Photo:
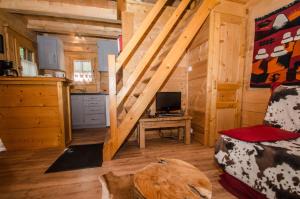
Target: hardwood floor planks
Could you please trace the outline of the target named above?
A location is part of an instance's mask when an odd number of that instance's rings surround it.
[[[147,140],[147,147],[144,149],[139,149],[137,142],[126,143],[121,149],[114,160],[105,162],[101,168],[94,168],[63,172],[56,173],[44,174],[45,170],[50,166],[63,151],[63,149],[48,149],[36,151],[16,152],[8,152],[0,153],[0,198],[3,199],[28,199],[47,198],[79,199],[83,198],[87,199],[91,198],[96,199],[101,199],[101,187],[97,177],[111,170],[118,175],[133,173],[160,157],[175,158],[181,159],[194,165],[205,173],[209,178],[213,185],[213,199],[229,199],[236,198],[229,193],[218,183],[220,171],[213,161],[214,148],[207,148],[195,143],[189,145],[185,145],[174,140],[165,138],[163,139]],[[92,143],[94,138],[95,143],[99,142],[99,135],[94,132],[82,134],[89,137],[82,139],[77,135],[76,144],[80,144],[80,140],[85,143]]]

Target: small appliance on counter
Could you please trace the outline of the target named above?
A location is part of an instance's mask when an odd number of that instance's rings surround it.
[[[13,68],[13,63],[12,61],[4,60],[0,60],[0,76],[13,76],[17,77],[18,76],[18,72],[17,70]]]
[[[55,77],[60,78],[65,78],[65,72],[61,71],[56,71],[55,73]]]

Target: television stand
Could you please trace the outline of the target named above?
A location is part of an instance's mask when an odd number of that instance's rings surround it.
[[[184,139],[185,137],[185,144],[190,144],[190,137],[191,121],[191,117],[187,115],[183,115],[179,116],[170,116],[147,118],[149,117],[143,118],[141,118],[138,123],[138,140],[140,147],[141,148],[145,148],[145,132],[147,129],[151,129],[172,128],[177,128],[179,129],[178,134],[178,138],[182,137],[181,136],[181,128],[184,129],[185,134]]]

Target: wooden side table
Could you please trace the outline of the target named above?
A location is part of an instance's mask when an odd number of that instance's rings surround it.
[[[146,129],[151,129],[170,128],[184,128],[185,136],[185,144],[190,144],[191,140],[190,136],[191,122],[191,117],[187,115],[179,117],[161,117],[147,118],[143,118],[139,120],[138,129],[138,137],[140,148],[145,148],[145,133]]]
[[[136,173],[118,176],[110,172],[98,178],[102,186],[102,199],[178,199],[182,199],[186,198],[191,199],[211,199],[212,195],[212,184],[205,174],[197,168],[188,163],[178,159],[161,159],[157,162],[151,163]]]
[[[133,178],[134,188],[134,192],[135,198],[142,199],[161,199],[165,198],[174,199],[181,199],[185,198],[194,199],[210,199],[212,196],[212,185],[210,181],[204,173],[197,168],[190,164],[181,160],[175,159],[161,159],[156,163],[152,163],[136,173]]]

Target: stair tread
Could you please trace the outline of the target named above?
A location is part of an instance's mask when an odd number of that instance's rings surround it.
[[[141,81],[144,83],[148,83],[151,79],[151,77],[146,77],[148,78],[145,78]]]
[[[137,98],[142,94],[138,92],[139,93],[134,93],[133,96]]]
[[[127,114],[129,112],[130,106],[124,106],[124,109]]]
[[[159,55],[159,59],[164,59],[167,54],[169,53],[170,49],[166,49],[164,52]]]
[[[161,64],[157,64],[151,68],[150,71],[156,71],[160,65]]]

